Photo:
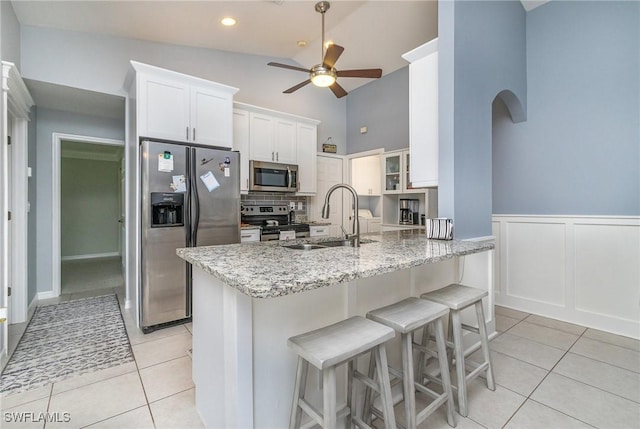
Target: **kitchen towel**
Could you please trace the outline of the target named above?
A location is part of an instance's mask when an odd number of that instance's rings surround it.
[[[453,240],[453,223],[452,219],[444,218],[431,218],[427,219],[426,228],[426,237],[432,239],[449,240]]]

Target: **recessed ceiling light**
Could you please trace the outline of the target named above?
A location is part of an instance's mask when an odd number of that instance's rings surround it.
[[[226,17],[221,20],[222,25],[227,26],[232,26],[236,24],[238,22],[232,17]]]
[[[300,47],[305,47],[307,44],[308,43],[304,40],[301,40],[297,41],[297,46]]]

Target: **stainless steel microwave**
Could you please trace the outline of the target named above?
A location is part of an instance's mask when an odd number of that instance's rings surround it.
[[[250,191],[293,192],[298,192],[298,165],[264,162],[251,160],[249,173],[250,177]]]

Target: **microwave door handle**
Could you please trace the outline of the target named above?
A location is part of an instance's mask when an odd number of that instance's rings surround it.
[[[292,180],[292,173],[290,167],[287,167],[288,183],[288,187],[291,188],[293,187]]]

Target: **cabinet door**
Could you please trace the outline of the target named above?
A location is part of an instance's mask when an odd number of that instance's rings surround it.
[[[232,98],[227,94],[221,94],[217,91],[199,87],[191,87],[191,140],[196,143],[213,146],[228,148],[232,148]]]
[[[249,116],[250,127],[249,138],[250,146],[249,159],[270,162],[275,162],[274,137],[274,123],[271,116],[251,112]]]
[[[384,176],[383,178],[384,182],[384,193],[398,193],[402,192],[402,177],[403,173],[402,168],[402,153],[394,153],[396,154],[385,155],[384,158],[383,172]]]
[[[380,195],[381,184],[380,173],[380,156],[378,155],[369,156],[351,159],[351,183],[359,195]]]
[[[139,131],[138,135],[145,137],[150,137],[178,141],[189,141],[191,137],[189,126],[189,89],[188,85],[173,81],[160,79],[143,75],[139,76],[139,94],[137,110]]]
[[[311,124],[297,123],[297,163],[299,167],[298,177],[299,185],[299,193],[315,194],[317,190],[317,163],[316,159],[317,145],[317,126]]]
[[[249,113],[246,111],[235,109],[233,111],[233,150],[240,151],[240,191],[249,191]]]
[[[289,121],[284,119],[274,118],[274,124],[275,130],[274,141],[275,161],[280,163],[293,164],[297,164],[296,136],[297,132],[296,127],[296,122]]]
[[[410,152],[415,165],[421,166],[410,171],[412,185],[416,187],[438,186],[438,150],[439,146],[438,133],[438,53],[436,52],[410,64]]]

